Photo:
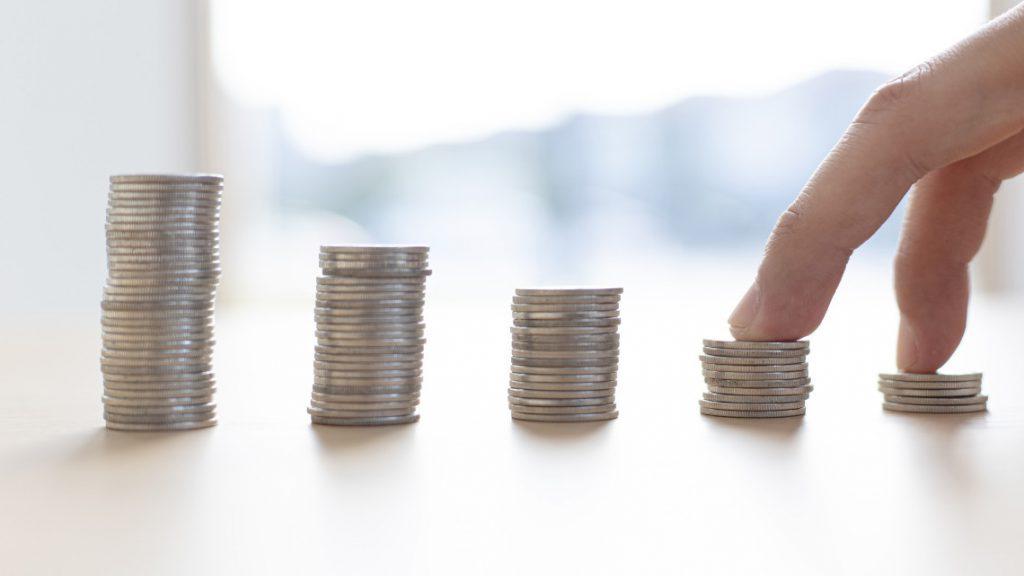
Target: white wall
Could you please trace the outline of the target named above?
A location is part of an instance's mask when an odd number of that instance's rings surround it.
[[[202,11],[196,0],[90,1],[58,0],[2,1],[0,9],[0,229],[0,320],[9,314],[77,308],[97,310],[105,273],[103,225],[108,175],[119,172],[201,170],[198,124],[200,94],[196,64],[203,51]]]

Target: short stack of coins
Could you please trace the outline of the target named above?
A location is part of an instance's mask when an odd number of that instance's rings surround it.
[[[432,273],[428,268],[428,246],[324,246],[320,252],[321,276],[317,278],[315,318],[317,343],[314,362],[314,382],[309,413],[315,425],[366,426],[412,423],[418,420],[417,408],[420,397],[425,326],[423,315],[426,277]]]
[[[108,429],[131,431],[187,430],[215,425],[214,376],[212,371],[214,298],[219,278],[219,216],[223,179],[220,175],[190,174],[111,176],[106,225],[108,276],[103,296],[101,369],[104,382],[104,417]]]
[[[987,396],[981,394],[982,373],[975,373],[958,375],[946,374],[926,374],[908,373],[886,374],[879,374],[879,390],[884,396],[883,408],[890,411],[939,414],[944,413],[963,413],[982,412],[987,409]]]
[[[619,352],[619,304],[622,288],[543,288],[539,289],[517,289],[513,298],[512,359],[508,400],[512,418],[519,420],[550,422],[578,422],[611,420],[618,416],[615,398]]]
[[[700,358],[707,389],[699,403],[701,415],[740,418],[770,418],[805,415],[805,402],[813,388],[810,383],[806,358],[810,351],[808,341],[768,342],[707,340],[703,340],[703,353]]]

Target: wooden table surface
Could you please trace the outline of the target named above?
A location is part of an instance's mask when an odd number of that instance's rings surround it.
[[[992,574],[1013,572],[1024,562],[1024,402],[1018,381],[1024,366],[1018,335],[1024,308],[1019,302],[979,301],[974,308],[967,339],[950,370],[984,371],[990,411],[982,415],[920,416],[883,413],[875,374],[891,369],[896,313],[884,290],[864,297],[856,287],[842,290],[828,321],[812,338],[811,372],[816,386],[804,418],[746,421],[701,417],[696,406],[702,387],[697,358],[702,337],[721,335],[727,298],[706,306],[691,293],[626,286],[617,422],[569,425],[513,423],[506,408],[509,318],[507,293],[472,301],[429,295],[425,386],[419,424],[384,428],[312,427],[305,412],[311,382],[312,320],[308,308],[223,307],[219,312],[217,353],[219,425],[211,430],[163,434],[114,433],[103,430],[100,401],[98,314],[53,314],[7,322],[0,330],[0,572],[5,574],[562,573],[626,574],[680,572],[700,574]]]

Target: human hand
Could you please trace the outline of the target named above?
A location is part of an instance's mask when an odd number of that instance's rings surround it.
[[[821,323],[852,253],[880,227],[912,186],[912,193],[895,262],[896,297],[901,314],[897,350],[897,368],[908,372],[933,372],[946,362],[959,344],[965,328],[969,293],[968,265],[982,242],[994,195],[1002,181],[1024,171],[1024,3],[995,20],[965,40],[877,90],[775,226],[753,284],[729,318],[733,337],[748,340],[791,340],[809,335]]]

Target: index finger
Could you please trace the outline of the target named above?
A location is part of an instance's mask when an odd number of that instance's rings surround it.
[[[807,336],[820,324],[853,251],[869,238],[888,218],[912,184],[932,170],[979,153],[1024,129],[1024,12],[1024,5],[1018,6],[952,48],[877,90],[794,202],[780,218],[770,238],[754,283],[728,320],[735,338],[754,340],[788,340]]]

